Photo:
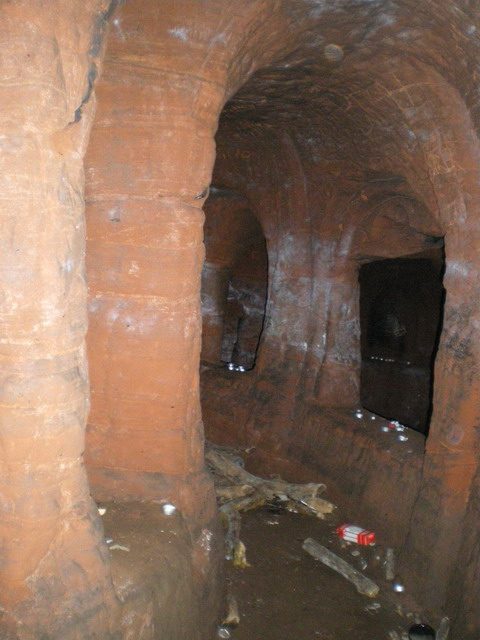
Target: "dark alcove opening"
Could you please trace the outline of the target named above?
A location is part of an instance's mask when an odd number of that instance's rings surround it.
[[[391,420],[395,420],[426,435],[428,431],[432,407],[434,364],[442,323],[445,292],[442,283],[444,268],[444,247],[432,249],[409,257],[373,261],[361,267],[359,276],[360,288],[361,354],[361,402],[366,409]]]
[[[229,281],[222,340],[221,358],[224,363],[242,367],[248,370],[254,367],[264,323],[267,296],[268,262],[266,244],[265,240],[256,238],[256,242],[247,247],[235,264]]]
[[[244,196],[226,188],[213,187],[205,208],[205,261],[202,273],[202,287],[201,291],[203,327],[202,336],[202,360],[203,364],[228,366],[230,370],[247,371],[254,367],[264,325],[268,283],[268,259],[266,239],[261,226]]]

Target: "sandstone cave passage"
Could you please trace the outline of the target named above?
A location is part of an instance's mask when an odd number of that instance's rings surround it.
[[[477,0],[4,0],[0,5],[0,640],[406,640],[412,627],[443,640],[478,640],[480,633],[480,382],[480,9]]]
[[[360,267],[360,311],[362,366],[361,373],[361,404],[373,412],[427,434],[432,405],[434,365],[443,314],[444,292],[442,285],[444,261],[442,248],[437,248],[405,258],[374,261]]]

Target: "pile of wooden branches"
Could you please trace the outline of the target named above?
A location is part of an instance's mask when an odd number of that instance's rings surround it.
[[[233,560],[234,565],[242,568],[248,566],[245,546],[240,539],[241,517],[239,513],[268,505],[322,518],[333,511],[336,507],[330,502],[318,496],[326,490],[325,485],[316,483],[300,484],[289,483],[279,478],[264,479],[247,472],[244,468],[242,459],[233,450],[207,443],[206,450],[206,461],[213,475],[220,512],[226,528],[226,557]]]

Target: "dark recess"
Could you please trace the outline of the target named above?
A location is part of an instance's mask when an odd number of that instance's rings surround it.
[[[411,257],[374,261],[362,266],[359,273],[360,289],[361,342],[362,363],[361,374],[361,400],[365,408],[389,419],[399,420],[403,424],[427,435],[432,407],[434,364],[443,318],[444,292],[442,281],[444,266],[444,248],[435,248]]]

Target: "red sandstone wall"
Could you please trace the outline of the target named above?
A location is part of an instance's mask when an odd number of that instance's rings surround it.
[[[269,297],[263,345],[254,376],[243,378],[249,413],[234,407],[259,447],[282,459],[282,433],[299,457],[307,445],[318,407],[358,399],[357,296],[352,259],[363,245],[354,230],[370,231],[369,206],[378,194],[404,189],[431,214],[426,225],[416,209],[407,226],[424,232],[434,218],[446,240],[446,313],[436,370],[435,410],[403,559],[412,591],[458,616],[454,633],[466,639],[478,633],[478,601],[471,596],[477,581],[479,558],[471,533],[476,523],[479,396],[477,324],[479,230],[478,57],[475,15],[465,3],[400,2],[378,11],[371,4],[342,1],[329,8],[301,1],[249,0],[234,6],[221,0],[206,2],[134,0],[122,6],[113,23],[96,124],[88,161],[90,316],[92,403],[87,452],[92,483],[97,496],[131,498],[171,495],[184,508],[193,531],[213,513],[209,481],[203,473],[201,424],[198,395],[202,202],[207,194],[214,157],[213,136],[222,104],[259,68],[261,73],[240,93],[226,117],[250,135],[249,143],[230,141],[231,150],[244,150],[224,168],[225,185],[243,193],[254,206],[269,245]],[[5,637],[107,638],[116,634],[116,608],[100,527],[81,462],[88,392],[84,346],[85,300],[82,160],[93,115],[93,89],[109,7],[103,2],[52,2],[48,12],[42,3],[13,0],[0,6],[1,62],[2,218],[0,268],[2,275],[1,345],[3,466],[2,488],[2,631]],[[292,437],[297,419],[305,430],[303,443]],[[439,529],[434,543],[424,535],[434,521]],[[455,567],[459,553],[470,560]]]
[[[195,588],[205,619],[205,627],[193,633],[210,635],[218,606],[215,589],[218,578],[218,554],[205,554],[202,545],[206,530],[218,536],[213,485],[204,469],[203,436],[198,386],[201,327],[200,306],[200,276],[204,255],[202,206],[208,194],[214,158],[214,135],[219,113],[228,93],[264,59],[260,50],[253,60],[251,49],[260,42],[268,46],[255,25],[267,13],[279,30],[288,24],[271,2],[246,3],[221,31],[227,8],[224,2],[199,3],[182,1],[158,4],[155,0],[136,0],[123,5],[113,17],[102,77],[96,88],[98,107],[86,160],[87,274],[89,285],[89,317],[88,350],[91,378],[91,410],[87,427],[86,461],[93,494],[99,500],[172,500],[185,517],[192,537],[191,560],[196,578]],[[271,41],[265,59],[274,54],[276,47]]]
[[[114,18],[105,82],[100,89],[100,109],[89,157],[95,157],[95,170],[87,160],[90,219],[89,275],[94,301],[91,330],[97,344],[89,352],[93,390],[88,452],[96,494],[105,497],[175,496],[191,519],[192,530],[214,515],[210,481],[204,476],[198,395],[199,313],[199,276],[203,252],[201,244],[201,204],[207,193],[213,159],[213,134],[221,104],[239,82],[278,50],[276,39],[289,25],[273,2],[248,3],[223,32],[219,29],[226,4],[212,1],[207,8],[194,3],[129,2]],[[88,380],[84,344],[86,326],[85,231],[83,215],[83,160],[93,116],[94,94],[105,27],[116,4],[95,1],[42,3],[17,0],[0,4],[1,72],[2,220],[0,268],[2,276],[1,344],[2,376],[1,438],[7,443],[2,452],[2,638],[107,638],[119,635],[116,600],[112,588],[102,530],[83,467],[84,429],[88,405]],[[265,36],[255,25],[268,15],[275,34]],[[158,312],[163,320],[161,347],[155,334]],[[250,50],[261,41],[266,50],[254,56]],[[209,573],[200,560],[194,571]],[[103,312],[104,326],[94,321]]]
[[[204,509],[201,498],[191,490],[204,481],[201,420],[198,396],[198,368],[200,341],[199,281],[204,252],[202,241],[202,204],[207,196],[214,156],[213,136],[224,99],[242,66],[229,67],[237,48],[260,36],[248,29],[269,3],[247,4],[237,17],[233,31],[211,41],[216,33],[222,3],[212,2],[197,15],[192,4],[184,2],[162,7],[161,20],[157,3],[148,0],[128,3],[115,17],[101,81],[97,86],[98,108],[87,159],[87,261],[90,296],[89,356],[91,364],[92,408],[89,420],[87,451],[90,477],[99,495],[144,496],[153,493],[160,477],[162,490],[177,498],[190,513]],[[186,476],[191,478],[188,491],[183,491]]]
[[[0,390],[0,436],[1,440],[0,509],[0,636],[4,638],[111,639],[117,607],[108,567],[107,554],[97,510],[91,498],[82,459],[85,423],[88,410],[88,376],[84,341],[86,330],[86,283],[84,269],[85,243],[82,160],[93,114],[89,83],[98,67],[108,10],[108,2],[90,0],[80,3],[52,1],[47,9],[36,2],[7,2],[0,5],[0,244]]]
[[[478,359],[467,328],[475,325],[475,278],[461,281],[462,264],[475,274],[475,257],[467,258],[477,241],[474,220],[477,198],[476,178],[460,179],[455,167],[475,166],[479,147],[467,111],[447,85],[429,97],[430,113],[413,110],[410,124],[419,143],[410,149],[409,164],[399,142],[396,156],[386,147],[382,174],[380,157],[370,157],[371,174],[363,174],[357,165],[324,159],[320,140],[297,135],[294,141],[284,134],[272,135],[271,127],[261,138],[262,122],[256,122],[249,130],[243,122],[235,133],[235,118],[257,118],[253,105],[264,109],[252,83],[230,107],[217,138],[219,152],[214,178],[259,204],[257,213],[268,239],[270,270],[266,327],[256,370],[241,379],[206,372],[204,382],[204,414],[209,438],[258,447],[250,463],[257,468],[288,472],[291,477],[310,477],[317,472],[349,494],[360,474],[365,478],[358,498],[363,512],[374,518],[390,512],[397,542],[406,541],[404,565],[413,593],[436,607],[443,604],[452,615],[455,611],[446,595],[449,579],[457,596],[461,579],[452,559],[459,550],[466,502],[474,499],[471,456],[477,447],[474,422],[478,413],[478,396],[467,370]],[[445,325],[435,372],[435,406],[424,464],[421,449],[412,466],[395,463],[368,439],[362,441],[352,429],[317,410],[319,406],[358,405],[358,289],[356,272],[359,261],[414,253],[429,245],[426,236],[445,235],[447,256]],[[473,634],[477,618],[472,605],[467,616],[457,622],[463,634]],[[424,534],[433,522],[441,522],[438,543],[431,546]],[[370,119],[370,136],[362,151],[367,156],[380,133]],[[424,136],[428,121],[444,129]],[[389,205],[392,196],[404,199],[399,211]],[[415,94],[416,105],[427,99],[422,89]],[[461,201],[460,190],[467,188],[469,205]],[[258,77],[256,91],[270,79]],[[313,442],[318,443],[318,455],[312,454]],[[319,423],[328,431],[319,436]],[[381,473],[377,471],[380,458],[384,460]],[[418,526],[408,528],[411,516]],[[359,117],[368,119],[367,107]],[[462,221],[456,226],[452,214]],[[338,474],[339,460],[344,471]]]

